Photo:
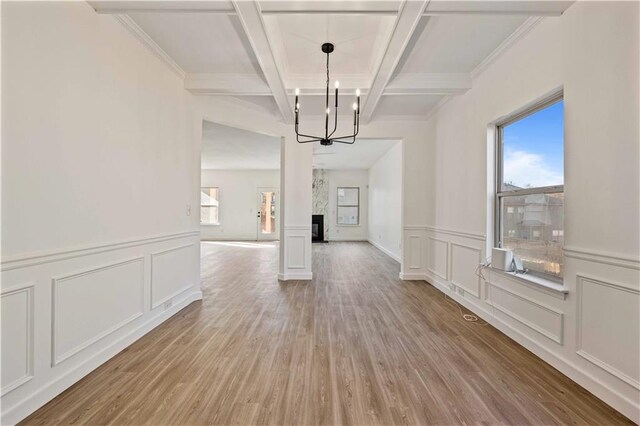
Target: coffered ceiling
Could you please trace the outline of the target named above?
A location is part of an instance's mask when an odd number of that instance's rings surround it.
[[[472,87],[473,77],[511,43],[523,35],[543,18],[558,16],[570,5],[571,1],[456,1],[434,0],[378,1],[373,0],[335,1],[310,0],[264,1],[237,0],[233,1],[90,1],[97,12],[112,14],[182,78],[186,89],[197,95],[208,96],[222,95],[235,97],[273,114],[278,119],[291,123],[294,88],[301,88],[301,113],[305,116],[323,116],[326,56],[320,50],[321,43],[332,42],[336,51],[330,55],[331,81],[339,80],[341,93],[339,113],[350,114],[353,95],[358,87],[362,92],[362,121],[393,119],[423,119],[444,98],[466,92]]]

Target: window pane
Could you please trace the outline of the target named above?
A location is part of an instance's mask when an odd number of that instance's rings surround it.
[[[201,224],[218,224],[218,206],[201,206]]]
[[[338,206],[355,206],[359,205],[359,188],[338,188],[337,193],[338,191]]]
[[[548,274],[557,277],[563,277],[563,269],[564,219],[564,193],[551,193],[549,194],[534,194],[522,196],[503,196],[501,209],[502,219],[502,242],[503,248],[513,250],[515,254],[523,260],[524,267],[533,272]]]
[[[549,106],[508,125],[502,126],[503,184],[503,191],[525,188],[564,185],[564,104],[561,100]]]
[[[270,192],[261,192],[261,200],[262,200],[260,208],[261,212],[260,221],[260,232],[263,234],[271,234],[276,232],[276,217],[275,213],[276,203],[275,192],[268,191]]]
[[[218,188],[201,188],[201,206],[218,206]]]
[[[358,207],[340,207],[340,205],[337,209],[337,223],[340,225],[359,225],[359,211]]]

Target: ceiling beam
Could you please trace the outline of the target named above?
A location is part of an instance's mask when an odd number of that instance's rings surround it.
[[[172,13],[190,13],[194,12],[201,13],[235,14],[235,10],[230,1],[193,1],[187,0],[183,1],[171,0],[150,0],[146,1],[128,0],[92,0],[88,2],[98,14],[123,14],[141,12],[150,12],[157,13],[161,12]]]
[[[368,123],[372,117],[376,107],[389,82],[398,63],[417,26],[428,3],[428,0],[420,1],[405,1],[401,7],[395,25],[385,52],[376,74],[370,87],[368,95],[362,109],[361,118],[364,123]]]
[[[233,0],[233,4],[239,18],[266,80],[285,123],[292,123],[293,111],[284,84],[282,77],[277,66],[275,56],[270,45],[259,4],[255,1]]]
[[[432,16],[443,15],[496,15],[545,16],[559,16],[575,1],[558,1],[504,0],[496,1],[492,0],[486,1],[469,1],[431,0],[424,11],[424,15]]]

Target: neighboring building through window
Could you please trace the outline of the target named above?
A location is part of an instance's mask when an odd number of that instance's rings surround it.
[[[201,224],[215,225],[219,224],[219,189],[215,187],[203,187],[201,190]]]
[[[359,225],[359,187],[337,187],[337,225]]]
[[[564,236],[564,105],[561,94],[535,107],[498,125],[496,184],[496,246],[513,250],[515,255],[522,259],[524,267],[530,272],[561,280],[564,270],[563,254]]]

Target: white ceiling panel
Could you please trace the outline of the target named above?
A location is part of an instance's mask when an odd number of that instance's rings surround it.
[[[383,96],[379,103],[373,118],[402,118],[402,117],[418,119],[424,119],[426,115],[443,97],[438,95],[404,95],[400,96]]]
[[[326,42],[335,44],[335,50],[330,56],[331,79],[351,79],[360,77],[368,81],[372,78],[382,57],[395,20],[394,16],[376,15],[302,14],[294,15],[269,15],[263,16],[274,52],[286,85],[290,88],[287,79],[298,79],[302,76],[312,76],[324,83],[326,70],[326,56],[321,50],[321,45]]]
[[[203,136],[201,169],[224,170],[263,170],[280,168],[280,138],[274,137],[205,121],[203,125]]]
[[[395,73],[469,73],[523,23],[528,18],[521,16],[456,15],[423,17],[419,26]]]
[[[132,19],[187,73],[260,73],[260,68],[237,17],[233,15],[209,13],[129,13]]]
[[[330,146],[323,146],[319,144],[314,144],[313,149],[313,167],[319,169],[368,169],[387,152],[400,141],[394,140],[370,139],[359,139],[352,145],[335,143]]]

